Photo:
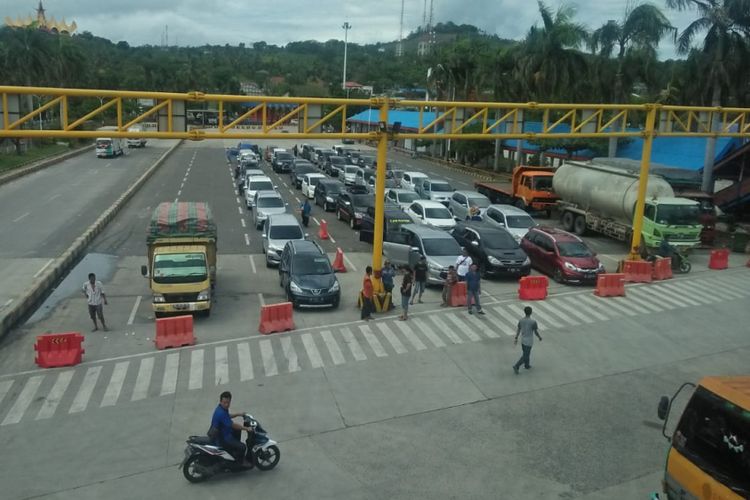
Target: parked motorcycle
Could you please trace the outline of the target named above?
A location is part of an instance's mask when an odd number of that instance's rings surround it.
[[[190,436],[186,442],[185,457],[180,466],[186,479],[193,483],[203,482],[219,472],[236,472],[250,470],[237,462],[231,454],[222,447],[213,445],[207,436]],[[247,447],[246,459],[261,471],[267,471],[273,469],[278,463],[280,459],[280,451],[276,442],[270,438],[267,432],[252,415],[243,414],[244,426],[254,429],[245,442]]]
[[[671,256],[671,267],[672,271],[678,273],[685,274],[691,272],[692,266],[688,259],[687,254],[678,251],[674,251]],[[646,261],[653,262],[662,257],[657,255],[651,254],[647,256]]]

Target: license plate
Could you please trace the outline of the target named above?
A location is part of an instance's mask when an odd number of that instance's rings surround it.
[[[519,271],[519,269],[517,268],[508,268],[508,272],[513,273],[515,273]]]
[[[173,307],[178,310],[187,310],[190,308],[190,304],[184,303],[177,303],[179,304],[174,304]]]

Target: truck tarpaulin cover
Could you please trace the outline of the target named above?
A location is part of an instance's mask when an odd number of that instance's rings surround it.
[[[190,237],[212,238],[216,239],[218,231],[208,204],[201,202],[163,202],[158,205],[154,211],[148,228],[147,243],[159,238]]]

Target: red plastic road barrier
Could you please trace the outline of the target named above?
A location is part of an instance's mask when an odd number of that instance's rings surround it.
[[[321,219],[320,223],[320,227],[318,235],[321,240],[325,240],[330,238],[329,237],[327,226],[327,222],[323,219]]]
[[[454,284],[451,290],[451,294],[449,298],[449,303],[451,307],[465,306],[467,302],[467,289],[466,282],[458,282]]]
[[[604,273],[598,275],[596,287],[594,294],[600,297],[604,297],[625,296],[626,294],[624,285],[625,283],[625,275],[621,273],[616,273],[608,274]]]
[[[671,258],[659,258],[654,261],[653,266],[653,280],[660,280],[669,279],[673,277],[672,270]]]
[[[712,250],[710,254],[709,269],[718,270],[728,269],[728,262],[730,251],[729,249],[724,248],[720,249]]]
[[[623,264],[623,273],[626,282],[638,282],[647,283],[652,281],[653,272],[651,263],[647,261],[641,261],[625,260]]]
[[[333,269],[337,272],[343,273],[348,272],[344,264],[344,253],[340,247],[338,247],[336,253],[333,265]]]
[[[34,349],[37,353],[35,357],[35,362],[39,367],[48,368],[78,365],[82,360],[82,355],[85,351],[82,347],[82,343],[84,339],[83,335],[77,332],[70,332],[66,333],[48,334],[37,336]]]
[[[295,329],[293,318],[293,307],[291,302],[286,302],[282,303],[261,306],[261,315],[259,327],[260,334],[267,334],[271,333],[291,330]]]
[[[171,347],[178,347],[191,345],[195,345],[195,340],[193,328],[193,315],[182,315],[173,317],[161,318],[156,319],[156,334],[154,340],[156,347],[160,350]]]
[[[519,281],[519,290],[518,288],[519,299],[524,300],[544,300],[547,296],[548,286],[549,282],[546,276],[524,276]]]

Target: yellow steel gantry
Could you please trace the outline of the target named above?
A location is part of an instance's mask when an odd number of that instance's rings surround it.
[[[638,197],[634,217],[630,259],[638,257],[651,151],[654,137],[750,137],[750,108],[699,107],[652,104],[576,104],[420,101],[376,97],[369,99],[239,96],[195,92],[179,93],[0,86],[2,123],[0,138],[43,137],[96,138],[101,132],[81,128],[90,120],[114,107],[117,131],[108,131],[107,135],[113,137],[177,138],[194,140],[235,138],[318,139],[345,138],[377,141],[376,209],[373,248],[373,269],[381,270],[384,215],[384,199],[387,147],[388,140],[411,139],[446,140],[467,140],[638,137],[644,138]],[[212,103],[218,111],[218,122],[215,130],[187,129],[186,103]],[[377,129],[364,132],[347,132],[346,120],[350,109],[370,108],[378,110],[379,123]],[[398,131],[388,127],[390,109],[410,109],[420,112],[417,131]],[[59,127],[37,130],[21,127],[43,112],[59,107]],[[142,99],[154,102],[146,110],[126,117],[126,106]],[[127,129],[151,117],[157,117],[158,130],[131,131]],[[252,106],[226,124],[224,115],[229,106],[242,104]],[[73,117],[72,109],[83,102],[91,102],[92,97],[100,100],[99,106],[91,105],[80,117]],[[540,132],[522,132],[523,123],[530,120],[542,122]],[[291,109],[280,117],[271,118],[270,108],[281,103]],[[23,110],[23,96],[37,96],[39,105],[33,109]],[[259,124],[257,129],[240,129],[242,122],[252,118]],[[297,132],[288,133],[280,128],[297,119]],[[328,133],[321,127],[333,124],[341,131]],[[467,132],[467,127],[481,125],[480,132]]]

